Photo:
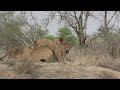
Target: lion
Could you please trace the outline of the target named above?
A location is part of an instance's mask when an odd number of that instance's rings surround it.
[[[9,57],[6,59],[14,59],[15,58],[20,59],[18,58],[23,59],[25,59],[37,61],[46,62],[55,62],[55,56],[53,51],[48,47],[39,47],[41,48],[37,47],[39,48],[35,47],[37,48],[26,47],[22,48],[16,47],[12,48],[10,48],[8,52],[1,58],[0,59],[1,60],[7,56]]]
[[[67,48],[68,48],[68,46],[64,41],[63,39],[59,39],[54,41],[47,39],[42,39],[38,40],[34,42],[35,48],[27,47],[22,48],[22,49],[17,47],[13,48],[10,49],[7,54],[3,56],[0,60],[7,56],[8,54],[9,56],[9,58],[18,58],[16,57],[21,55],[21,59],[24,58],[24,59],[26,58],[32,60],[40,61],[45,62],[56,62],[56,61],[65,63],[65,61],[67,58],[66,59],[66,54],[70,53],[69,52]]]
[[[55,62],[55,56],[53,51],[48,47],[36,47],[38,48],[34,48],[30,54],[29,57],[30,60],[38,61],[45,62],[49,62],[47,63],[51,62]]]
[[[29,47],[25,47],[23,50],[22,58],[28,58],[29,57],[31,52],[32,52],[33,48]]]
[[[55,55],[53,51],[48,47],[41,47],[31,48],[28,47],[24,48],[23,52],[23,56],[20,58],[25,59],[31,60],[34,61],[32,60],[36,61],[47,62],[49,63],[52,62],[56,62],[55,57]]]
[[[17,58],[17,56],[21,55],[23,52],[23,48],[15,47],[14,48],[10,48],[6,54],[2,57],[0,59],[1,60],[6,57],[8,56],[8,59]]]
[[[43,47],[48,47],[53,51],[54,51],[56,59],[58,62],[62,62],[65,63],[66,58],[67,60],[66,55],[69,51],[65,49],[65,47],[63,43],[63,39],[56,40],[54,41],[47,39],[40,39],[34,42],[35,47],[40,47],[38,48]]]

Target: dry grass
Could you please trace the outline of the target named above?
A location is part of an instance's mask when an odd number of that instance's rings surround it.
[[[31,78],[36,78],[38,76],[37,67],[38,69],[37,65],[35,65],[34,61],[26,59],[22,59],[15,65],[14,70],[19,74],[20,74],[19,78],[24,76],[24,73],[26,76],[26,74],[31,76]]]
[[[11,79],[9,78],[16,79],[34,79],[38,77],[39,75],[39,73],[37,69],[38,69],[38,67],[35,63],[34,65],[34,61],[32,61],[25,59],[20,59],[18,60],[14,59],[10,59],[8,60],[7,60],[3,62],[0,63],[0,78]]]
[[[110,54],[105,53],[101,53],[101,51],[96,51],[88,49],[86,52],[82,50],[81,51],[78,49],[74,47],[73,47],[70,52],[70,53],[66,56],[72,60],[72,62],[71,63],[63,64],[57,62],[55,63],[48,63],[42,62],[40,63],[36,62],[26,59],[21,59],[17,60],[13,59],[11,60],[7,60],[0,64],[0,78],[11,79],[11,78],[14,79],[116,79],[120,78],[120,59],[118,58],[114,58],[109,55]]]
[[[72,62],[72,64],[86,66],[98,66],[111,69],[115,70],[120,71],[120,58],[112,58],[109,54],[103,53],[98,52],[100,51],[95,51],[97,52],[90,50],[92,51],[89,50],[85,52],[86,51],[81,51],[76,48],[72,48],[70,52],[67,57],[70,58],[71,58]]]
[[[3,62],[5,64],[9,65],[10,66],[14,66],[16,63],[16,59],[12,58],[14,59],[8,59]]]
[[[105,72],[107,71],[103,71],[98,75],[99,79],[120,79],[113,74],[115,73]]]
[[[76,60],[75,63],[63,64],[57,62],[55,63],[44,63],[46,62],[38,63],[36,61],[36,63],[32,61],[25,59],[20,60],[18,63],[18,60],[14,66],[11,66],[7,64],[0,64],[0,78],[11,79],[119,79],[120,77],[120,72],[116,71],[115,71],[111,69],[104,68],[97,66],[90,66],[93,65],[93,64],[90,65],[91,64],[87,65],[83,65],[88,61],[86,59],[86,62],[82,63],[82,65],[76,63]],[[95,63],[94,63],[94,65],[95,65]]]
[[[120,77],[120,72],[105,68],[93,66],[82,66],[78,65],[66,64],[66,65],[58,63],[52,63],[54,64],[50,63],[49,64],[47,63],[41,63],[43,64],[39,64],[43,66],[44,67],[38,70],[40,70],[42,74],[37,78],[42,79],[119,79]]]

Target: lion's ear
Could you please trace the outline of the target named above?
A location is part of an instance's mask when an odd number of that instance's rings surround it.
[[[59,38],[59,41],[62,42],[64,41],[63,38]]]
[[[32,43],[36,46],[37,41],[36,40]]]

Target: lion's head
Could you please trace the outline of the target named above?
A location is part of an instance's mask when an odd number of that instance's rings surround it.
[[[57,43],[57,45],[58,45],[62,48],[63,48],[66,54],[68,54],[70,49],[70,47],[69,43],[64,40],[63,38],[58,38],[60,39],[56,39],[53,41]]]

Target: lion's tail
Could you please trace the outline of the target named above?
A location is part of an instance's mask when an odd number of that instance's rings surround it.
[[[2,58],[1,56],[0,61],[8,55],[10,53],[5,54]]]

